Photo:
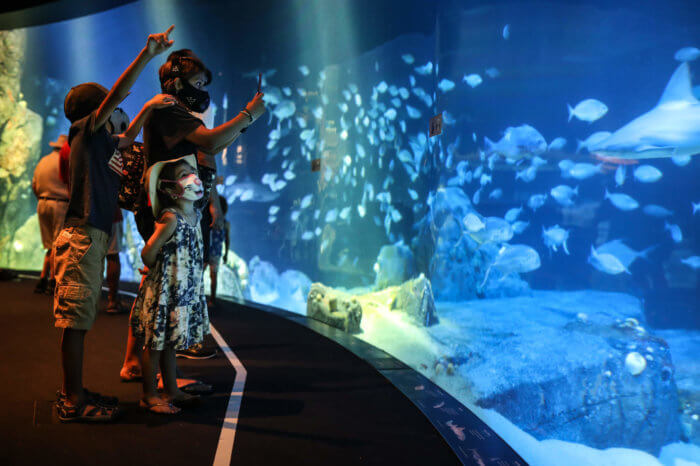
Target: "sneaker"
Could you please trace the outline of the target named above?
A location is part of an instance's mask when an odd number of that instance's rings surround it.
[[[204,348],[202,344],[196,344],[191,347],[185,350],[176,350],[176,357],[180,358],[195,359],[209,359],[215,357],[217,353],[217,349],[208,349]]]

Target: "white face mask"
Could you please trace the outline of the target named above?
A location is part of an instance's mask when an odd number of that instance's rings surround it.
[[[182,189],[183,190],[181,196],[183,198],[192,201],[197,201],[203,197],[203,189],[201,181],[196,174],[190,174],[177,180],[177,182]]]

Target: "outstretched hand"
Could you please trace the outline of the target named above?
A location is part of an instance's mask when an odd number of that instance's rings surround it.
[[[250,102],[246,105],[246,109],[251,115],[254,121],[255,120],[260,117],[266,110],[265,103],[263,99],[264,93],[258,92]]]
[[[163,33],[148,35],[147,46],[147,50],[150,55],[153,56],[157,55],[163,52],[169,48],[173,45],[174,41],[169,39],[169,35],[176,26],[172,25]]]
[[[177,103],[174,97],[168,94],[157,94],[147,102],[147,106],[151,108],[157,109],[166,107],[171,106]]]

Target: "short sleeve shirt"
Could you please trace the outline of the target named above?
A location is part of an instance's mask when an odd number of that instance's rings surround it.
[[[98,129],[95,128],[96,110],[84,118],[73,123],[70,129],[68,138],[70,146],[70,198],[64,226],[76,226],[88,224],[110,234],[116,210],[121,177],[114,169],[110,168],[110,160],[117,155],[118,138],[108,132],[105,125]]]
[[[198,150],[197,146],[185,138],[203,124],[202,120],[196,117],[180,104],[154,110],[145,122],[143,130],[144,148],[148,167],[159,161],[168,160],[191,154],[196,154]]]
[[[34,172],[33,181],[33,187],[36,195],[40,198],[47,198],[69,200],[69,195],[68,186],[60,179],[59,172],[59,154],[58,150],[54,150],[40,160]]]

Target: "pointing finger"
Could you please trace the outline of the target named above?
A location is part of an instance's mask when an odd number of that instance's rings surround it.
[[[165,34],[166,39],[167,39],[170,33],[171,33],[175,26],[173,25],[171,25],[166,31],[164,34]]]

